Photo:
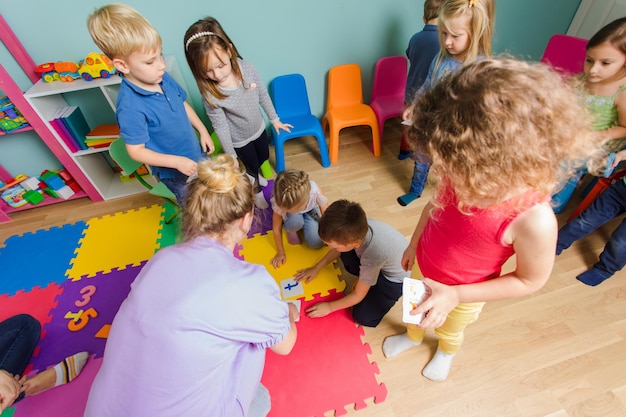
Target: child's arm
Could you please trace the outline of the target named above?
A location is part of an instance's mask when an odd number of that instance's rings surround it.
[[[184,102],[184,107],[191,124],[194,128],[200,135],[200,141],[201,147],[203,152],[210,154],[214,152],[215,148],[214,144],[210,135],[206,127],[202,122],[193,108],[186,102]]]
[[[294,276],[294,280],[297,282],[304,279],[306,284],[311,280],[316,277],[319,272],[327,265],[332,262],[340,256],[340,252],[336,250],[331,248],[321,260],[313,266],[305,269],[299,270],[297,272]]]
[[[618,115],[617,125],[605,130],[606,135],[605,139],[608,139],[612,140],[626,138],[626,93],[622,92],[616,97],[614,102],[616,106]]]
[[[235,159],[237,159],[237,154],[236,154],[225,113],[222,108],[213,108],[205,99],[204,105],[207,115],[220,142],[224,152],[230,155]]]
[[[133,160],[150,165],[162,167],[173,168],[188,176],[195,174],[197,170],[197,163],[187,157],[169,154],[164,154],[153,151],[145,147],[145,144],[138,144],[136,145],[126,144],[126,148],[129,155]]]
[[[294,127],[290,124],[285,124],[281,122],[269,95],[255,67],[251,67],[251,73],[252,79],[258,89],[259,99],[259,104],[267,116],[277,134],[281,130],[288,132]]]
[[[322,302],[309,307],[306,311],[308,317],[315,318],[323,317],[335,311],[351,307],[357,304],[363,300],[367,294],[370,288],[370,286],[361,282],[360,280],[357,280],[356,284],[352,292],[341,298],[330,302]]]
[[[284,249],[282,234],[283,224],[283,219],[281,215],[273,212],[272,225],[272,230],[276,247],[277,252],[275,256],[270,261],[274,268],[278,268],[286,262],[286,255]]]
[[[402,268],[406,271],[410,271],[414,264],[416,251],[420,236],[422,234],[431,212],[433,206],[430,201],[423,209],[419,220],[413,233],[408,246],[405,250],[402,256],[401,260],[401,264]]]
[[[547,202],[535,206],[516,218],[505,233],[504,241],[512,243],[516,258],[516,266],[515,270],[500,277],[479,283],[453,286],[447,286],[427,278],[423,279],[425,284],[430,290],[430,296],[411,313],[427,313],[419,327],[426,328],[435,328],[441,326],[445,321],[449,312],[457,305],[462,302],[478,302],[493,301],[524,296],[539,290],[549,278],[554,264],[554,256],[558,231],[557,221],[552,209]]]

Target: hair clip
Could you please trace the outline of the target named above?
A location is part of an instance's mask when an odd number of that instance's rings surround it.
[[[190,43],[196,39],[197,39],[204,36],[209,36],[213,35],[214,36],[218,36],[214,33],[209,31],[205,31],[203,32],[199,32],[191,36],[187,41],[185,45],[185,50],[188,50],[188,47]]]

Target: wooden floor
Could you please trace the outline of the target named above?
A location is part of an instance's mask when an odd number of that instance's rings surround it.
[[[388,390],[387,400],[377,404],[368,399],[369,407],[357,411],[347,406],[349,417],[428,417],[432,416],[529,417],[626,417],[626,270],[596,287],[587,287],[574,278],[593,264],[618,221],[613,221],[576,243],[558,258],[551,278],[544,288],[534,295],[516,300],[488,303],[479,320],[467,329],[465,344],[455,359],[448,381],[436,383],[423,378],[421,371],[436,349],[435,336],[428,332],[424,344],[392,360],[383,357],[380,345],[386,336],[403,332],[399,303],[376,329],[365,328],[365,340],[372,348],[371,360],[376,362],[380,370],[379,381],[384,382]],[[371,154],[369,129],[359,127],[342,130],[339,162],[326,169],[320,167],[316,143],[311,137],[286,143],[286,166],[307,170],[331,201],[344,198],[360,202],[369,216],[391,224],[409,238],[428,197],[428,193],[408,207],[401,207],[395,200],[408,188],[412,171],[411,160],[396,160],[400,134],[399,120],[388,121],[382,157],[376,158]],[[13,222],[0,224],[0,243],[10,236],[149,205],[159,200],[146,195],[98,203],[83,199],[13,214]],[[575,194],[568,208],[558,219],[561,225],[581,198]]]

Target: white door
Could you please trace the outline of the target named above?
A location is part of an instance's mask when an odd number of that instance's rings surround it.
[[[626,17],[626,0],[582,0],[575,16],[568,30],[567,35],[588,39],[606,24],[618,18]]]

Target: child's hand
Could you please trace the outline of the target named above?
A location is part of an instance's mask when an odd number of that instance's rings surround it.
[[[17,380],[11,374],[4,370],[0,369],[0,413],[12,404],[19,395],[20,393],[21,387]]]
[[[620,151],[615,154],[615,158],[612,165],[612,168],[615,168],[621,161],[626,160],[626,149],[621,151]]]
[[[283,130],[289,133],[291,130],[289,129],[293,128],[293,125],[289,124],[283,124],[282,122],[278,121],[274,123],[273,122],[273,126],[277,134],[278,134],[280,130]]]
[[[413,105],[409,105],[411,106],[406,107],[403,112],[402,115],[402,120],[405,121],[409,121],[412,119],[413,113]],[[409,125],[411,124],[410,122]]]
[[[408,247],[407,247],[403,253],[401,260],[401,264],[402,268],[406,271],[411,271],[415,261],[415,249],[410,246]]]
[[[284,264],[285,264],[286,260],[286,256],[284,252],[279,252],[271,259],[271,263],[274,268],[278,268]]]
[[[309,268],[298,270],[294,276],[294,281],[298,282],[304,279],[305,283],[307,283],[313,279],[314,278],[315,278],[318,273],[318,272],[314,267],[310,267],[312,268]]]
[[[196,174],[197,170],[197,163],[194,161],[186,157],[177,157],[177,162],[175,166],[177,170],[185,175],[190,176]]]
[[[213,141],[210,135],[206,134],[201,134],[200,137],[200,141],[201,147],[203,152],[210,155],[211,154],[215,151],[215,146]]]
[[[322,302],[309,307],[306,311],[307,316],[311,318],[318,318],[323,317],[331,313],[332,311],[328,302]]]
[[[424,317],[418,327],[425,329],[434,329],[443,325],[447,319],[448,315],[459,303],[458,296],[453,286],[442,284],[428,278],[424,278],[423,281],[427,289],[429,295],[421,304],[411,311],[411,314],[415,314],[424,313]]]

